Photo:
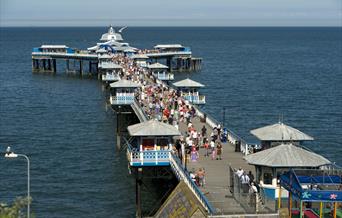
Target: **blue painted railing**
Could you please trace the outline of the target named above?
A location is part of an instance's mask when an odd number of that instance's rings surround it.
[[[183,180],[188,186],[193,193],[197,198],[202,205],[207,211],[210,215],[214,214],[216,210],[211,204],[198,187],[193,181],[190,177],[189,173],[183,167],[179,158],[173,154],[171,154],[170,159],[171,167],[174,172],[176,176],[179,180]]]
[[[170,165],[170,161],[171,151],[169,150],[151,150],[139,151],[138,149],[134,148],[129,144],[128,143],[127,150],[127,156],[130,163],[130,166],[168,166]]]

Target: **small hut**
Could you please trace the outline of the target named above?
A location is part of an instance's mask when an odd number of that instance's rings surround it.
[[[315,140],[310,136],[296,129],[281,122],[272,125],[270,125],[256,129],[250,131],[250,133],[257,137],[261,142],[261,148],[264,149],[270,148],[286,142],[291,142],[292,144],[299,145],[304,141],[308,141]]]
[[[118,81],[110,84],[111,91],[110,102],[113,105],[123,105],[132,104],[134,101],[135,94],[137,89],[141,87],[141,85],[132,81],[128,80],[120,80]]]
[[[102,81],[107,82],[111,82],[120,80],[120,72],[122,71],[122,67],[112,61],[113,55],[111,54],[104,54],[100,56],[98,56],[99,61],[98,66],[100,74],[101,72],[102,78],[101,76]]]
[[[147,66],[147,68],[151,70],[151,71],[156,78],[163,81],[167,81],[174,80],[174,74],[172,73],[167,72],[167,71],[169,67],[160,63],[155,63]]]
[[[264,188],[265,192],[268,196],[273,198],[277,197],[276,189],[279,189],[278,183],[278,179],[281,174],[286,171],[293,168],[296,169],[318,169],[323,166],[332,164],[329,160],[320,155],[298,146],[294,145],[290,143],[286,143],[247,156],[245,158],[249,165],[255,165],[256,173],[256,182],[260,183],[260,186]]]
[[[198,89],[204,87],[204,85],[188,78],[174,83],[173,84],[181,94],[181,95],[183,98],[191,103],[196,104],[205,104],[205,97],[204,95],[200,95]]]
[[[169,159],[171,154],[172,148],[172,141],[174,136],[180,136],[181,134],[178,129],[171,125],[155,120],[150,120],[145,122],[129,126],[127,128],[130,136],[135,138],[135,145],[129,145],[128,151],[130,155],[129,159],[131,166],[162,166],[169,165]]]

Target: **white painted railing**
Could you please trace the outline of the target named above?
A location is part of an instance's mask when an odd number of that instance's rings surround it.
[[[116,81],[120,80],[120,76],[116,73],[111,73],[113,74],[107,73],[105,74],[103,74],[102,77],[102,81]]]
[[[240,149],[243,154],[248,155],[250,152],[250,148],[249,150],[250,145],[243,139],[236,134],[231,130],[225,127],[226,128],[228,133],[227,135],[227,139],[230,143],[234,145],[238,142],[240,142]],[[214,118],[200,110],[198,107],[194,106],[196,110],[198,116],[203,119],[205,115],[206,117],[206,123],[212,128],[217,127],[219,124],[219,122],[214,119]]]
[[[201,95],[184,95],[183,98],[191,103],[196,104],[204,104],[206,103],[205,99],[205,96]]]
[[[165,81],[170,80],[174,80],[174,74],[172,73],[155,73],[154,76],[156,77],[160,80],[167,80]]]
[[[130,95],[126,94],[127,95],[122,95],[110,96],[110,103],[113,105],[129,105],[133,103],[134,103],[134,94]]]

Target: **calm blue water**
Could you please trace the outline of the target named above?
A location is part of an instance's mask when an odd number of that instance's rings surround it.
[[[34,201],[32,207],[38,217],[132,217],[134,213],[134,182],[128,175],[125,154],[115,151],[115,116],[106,110],[104,94],[100,83],[96,80],[67,77],[62,72],[54,76],[31,74],[31,48],[43,44],[66,44],[71,47],[84,48],[92,46],[106,29],[102,28],[2,28],[0,44],[0,97],[0,149],[4,151],[9,143],[16,152],[28,154],[31,158],[32,194]],[[222,121],[222,105],[226,106],[226,124],[249,142],[257,141],[248,133],[251,129],[277,122],[280,114],[284,115],[284,122],[314,137],[317,141],[305,144],[315,151],[342,165],[342,28],[128,28],[123,37],[132,45],[139,48],[151,47],[159,43],[180,43],[192,47],[195,56],[203,57],[203,71],[194,73],[176,75],[177,79],[190,77],[207,85],[203,92],[207,97],[207,105],[203,108],[217,119]],[[26,162],[22,160],[6,160],[0,157],[0,201],[8,201],[19,195],[24,196],[26,191]]]

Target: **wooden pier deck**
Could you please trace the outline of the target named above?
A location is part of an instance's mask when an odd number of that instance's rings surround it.
[[[244,214],[247,212],[241,204],[235,199],[230,191],[230,167],[237,169],[241,167],[246,171],[251,171],[255,176],[254,167],[247,164],[247,163],[243,158],[243,153],[234,151],[235,147],[232,143],[228,142],[227,143],[223,143],[222,160],[213,160],[209,157],[204,156],[205,149],[201,147],[199,151],[200,155],[198,162],[188,162],[187,169],[196,171],[200,168],[204,168],[206,173],[205,179],[206,183],[204,187],[200,187],[201,193],[194,193],[198,199],[198,197],[204,195],[215,209],[215,215],[224,214]],[[91,73],[92,65],[92,61],[96,60],[97,68],[99,63],[97,54],[76,53],[68,54],[69,53],[47,52],[32,52],[32,61],[33,70],[46,70],[46,58],[48,61],[48,69],[52,68],[53,72],[56,72],[56,59],[67,59],[67,70],[69,70],[69,59],[74,59],[79,61],[79,69],[81,75],[82,73],[82,60],[89,60],[89,70]],[[207,137],[208,139],[213,130],[214,121],[210,120],[205,123],[201,122],[199,117],[204,116],[203,111],[197,110],[199,116],[195,116],[191,121],[195,129],[200,133],[204,124],[207,130]],[[170,57],[179,55],[180,59],[184,55],[191,59],[191,52],[168,52],[164,53],[150,53],[145,55],[151,58],[157,59],[166,56],[170,72],[172,69],[172,65]],[[138,104],[136,100],[130,105],[133,111],[137,116],[141,123],[148,119],[144,111],[148,110],[149,106],[147,101],[141,101],[142,105]],[[149,74],[144,74],[143,76],[148,85],[153,85],[158,86],[155,82],[155,78],[152,80]],[[179,122],[179,129],[181,133],[187,132],[187,126],[185,122]],[[230,134],[233,142],[242,139],[233,134]],[[201,69],[197,66],[191,67],[190,63],[188,70],[194,70]],[[187,174],[186,177],[191,181],[188,174],[184,170],[183,174]],[[122,64],[122,68],[128,67],[124,64]],[[201,58],[196,62],[200,63]],[[121,79],[126,79],[124,75]],[[197,189],[199,188],[191,182]],[[141,72],[144,72],[141,66]],[[125,69],[127,73],[130,70]],[[207,204],[208,208],[212,207]],[[50,59],[53,60],[52,65]],[[96,69],[96,73],[98,73],[98,69]],[[206,211],[214,211],[210,209]],[[125,125],[120,126],[120,128]]]
[[[222,156],[222,160],[212,160],[211,157],[204,157],[205,152],[205,148],[200,148],[199,152],[200,154],[199,160],[196,162],[188,162],[188,170],[197,170],[200,168],[204,168],[206,173],[206,178],[205,176],[206,183],[204,187],[205,188],[201,187],[202,192],[205,194],[208,199],[216,209],[218,214],[235,214],[242,214],[246,212],[242,206],[234,199],[232,194],[229,189],[230,184],[229,175],[229,166],[238,169],[239,167],[243,168],[247,173],[250,169],[255,176],[255,170],[253,166],[247,164],[247,163],[243,158],[243,154],[240,152],[234,152],[235,146],[228,142],[223,144]],[[212,133],[212,128],[206,123],[202,123],[198,117],[196,117],[191,121],[195,129],[200,132],[201,128],[205,125],[207,129],[208,136]],[[180,128],[181,132],[185,132],[187,129],[186,123],[180,123]]]

